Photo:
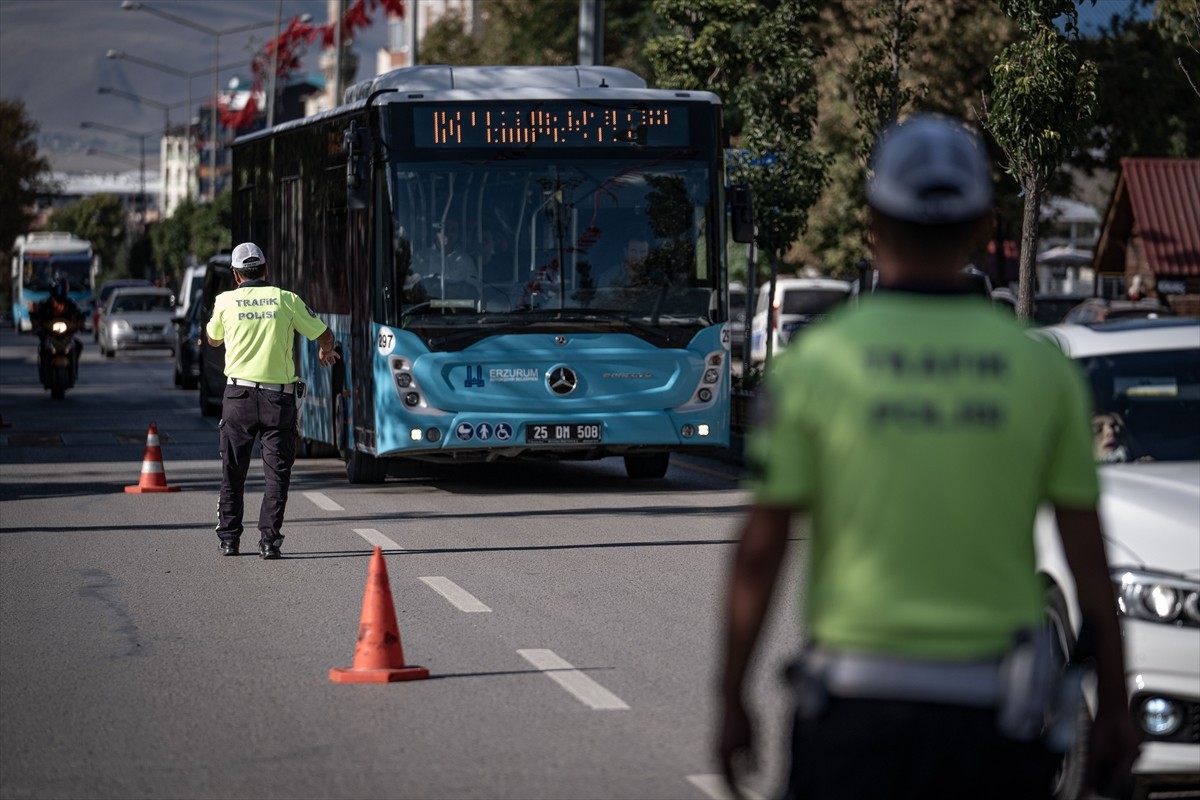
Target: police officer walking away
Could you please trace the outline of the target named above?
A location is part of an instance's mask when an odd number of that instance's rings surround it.
[[[796,711],[789,795],[795,798],[1050,798],[1058,758],[1044,739],[1045,721],[1063,670],[1051,659],[1032,529],[1041,502],[1053,504],[1064,552],[1074,577],[1084,626],[1093,632],[1098,704],[1090,739],[1093,782],[1128,788],[1139,742],[1126,695],[1121,637],[1096,507],[1099,491],[1089,425],[1090,397],[1076,367],[1054,347],[1034,339],[966,286],[960,272],[991,225],[991,164],[981,140],[957,120],[920,114],[890,129],[877,142],[866,187],[880,289],[810,331],[776,360],[767,376],[766,416],[747,444],[747,460],[754,497],[735,556],[728,593],[718,756],[732,787],[739,755],[753,753],[752,725],[744,700],[744,682],[787,548],[792,516],[806,512],[810,523],[804,602],[806,644],[793,670]]]
[[[321,366],[330,366],[339,358],[331,331],[296,294],[267,284],[267,264],[261,249],[252,242],[238,244],[231,257],[235,289],[219,294],[205,332],[210,346],[225,344],[225,371],[227,378],[220,425],[220,449],[222,460],[222,483],[218,506],[220,551],[225,556],[237,555],[243,527],[244,487],[254,442],[258,437],[264,470],[265,484],[259,520],[260,539],[259,554],[264,559],[280,559],[281,533],[296,445],[297,402],[303,392],[303,384],[298,382],[293,366],[293,345],[296,331],[319,344],[318,357]]]

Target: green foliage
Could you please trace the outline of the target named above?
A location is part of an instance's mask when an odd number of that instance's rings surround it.
[[[35,137],[40,126],[27,116],[24,104],[19,100],[0,100],[0,251],[7,254],[17,236],[23,235],[29,231],[32,218],[30,211],[39,193],[50,191],[50,162],[39,153]],[[4,283],[11,280],[8,268],[0,270]]]
[[[786,253],[807,223],[809,209],[816,202],[823,184],[827,158],[812,146],[812,132],[817,113],[815,61],[821,53],[804,31],[816,18],[810,3],[799,0],[656,0],[654,10],[668,24],[668,31],[647,43],[646,56],[653,66],[660,86],[683,89],[709,88],[727,102],[727,123],[732,132],[740,134],[743,150],[732,152],[728,166],[731,181],[748,183],[753,193],[758,247],[776,259]]]
[[[987,128],[1008,155],[1008,171],[1025,186],[1034,181],[1045,182],[1084,138],[1094,116],[1097,102],[1097,69],[1094,62],[1080,62],[1074,48],[1053,27],[1042,27],[1032,36],[1007,47],[997,58],[993,72],[993,92],[986,122]]]
[[[1101,35],[1079,42],[1081,56],[1096,63],[1103,92],[1099,94],[1095,124],[1089,128],[1085,145],[1071,154],[1071,163],[1090,171],[1098,167],[1118,171],[1120,157],[1158,157],[1191,158],[1200,157],[1200,100],[1196,94],[1200,81],[1200,56],[1174,28],[1143,20],[1117,18]],[[1195,24],[1200,25],[1200,1],[1192,6],[1198,10]],[[1199,28],[1192,42],[1200,44]],[[1184,68],[1194,64],[1191,77]]]
[[[222,249],[231,248],[232,192],[226,188],[212,203],[200,204],[188,199],[179,205],[172,216],[157,223],[150,231],[153,258],[159,269],[177,283],[185,268],[192,263],[203,263]]]
[[[459,65],[569,65],[577,63],[579,3],[541,0],[489,0],[482,5],[482,32],[478,35],[469,34],[464,18],[454,13],[447,14],[431,25],[422,40],[419,55],[421,63]],[[645,77],[648,67],[641,53],[643,40],[658,24],[650,6],[642,0],[605,0],[604,64],[623,67]]]
[[[917,10],[907,0],[880,0],[869,15],[876,24],[876,39],[857,61],[851,65],[850,78],[854,91],[854,104],[860,118],[861,150],[865,156],[880,133],[900,117],[901,112],[910,107],[914,100],[925,93],[925,85],[904,80],[902,68],[908,61],[914,46],[913,38],[918,28]]]
[[[100,257],[102,273],[107,275],[118,269],[124,272],[127,268],[127,255],[121,259],[129,233],[127,229],[127,211],[117,196],[109,193],[86,196],[76,202],[55,210],[47,222],[47,229],[68,232],[91,242],[94,253]]]

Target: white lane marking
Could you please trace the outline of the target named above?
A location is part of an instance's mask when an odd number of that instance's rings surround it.
[[[365,528],[363,529],[353,529],[354,532],[362,537],[370,544],[377,546],[385,550],[403,550],[404,548],[399,545],[376,529]]]
[[[327,511],[344,511],[344,508],[321,492],[304,492],[302,495],[308,499],[320,508]]]
[[[602,710],[613,709],[629,709],[628,705],[618,697],[578,670],[551,650],[545,649],[523,649],[516,651],[520,655],[585,704],[594,709]]]
[[[491,612],[492,609],[480,601],[474,596],[447,578],[439,576],[417,578],[432,588],[460,610],[466,612]]]
[[[687,776],[687,780],[704,794],[712,800],[732,800],[732,795],[729,791],[724,776],[719,774],[699,774]],[[742,786],[741,790],[743,797],[749,800],[765,800],[761,794]]]

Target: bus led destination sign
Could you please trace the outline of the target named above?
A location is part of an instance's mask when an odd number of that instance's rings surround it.
[[[619,107],[580,102],[576,103],[541,103],[534,106],[511,104],[474,104],[458,107],[447,104],[414,108],[414,137],[416,146],[430,148],[454,147],[471,148],[553,148],[560,147],[593,148],[640,146],[649,147],[681,147],[687,144],[689,137],[687,110],[684,106],[643,104]]]

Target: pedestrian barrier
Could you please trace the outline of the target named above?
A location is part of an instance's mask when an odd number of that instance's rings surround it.
[[[429,677],[428,669],[418,666],[406,666],[385,562],[381,548],[376,546],[371,557],[364,596],[353,665],[347,668],[331,668],[329,674],[331,681],[341,683],[382,683],[425,679]]]
[[[151,423],[148,430],[147,439],[140,475],[139,484],[135,486],[125,486],[125,493],[156,493],[180,491],[181,487],[177,486],[168,486],[163,464],[158,432],[155,423]]]

